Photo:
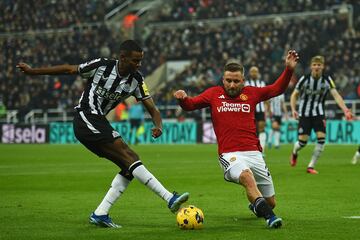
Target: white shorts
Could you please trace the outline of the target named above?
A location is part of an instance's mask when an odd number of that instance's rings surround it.
[[[245,170],[249,169],[253,174],[257,184],[258,188],[263,196],[264,197],[271,197],[275,195],[274,187],[273,183],[272,178],[263,158],[261,152],[257,151],[247,151],[245,152],[236,152],[224,153],[219,156],[220,165],[224,172],[224,176],[225,180],[239,184],[240,173]]]

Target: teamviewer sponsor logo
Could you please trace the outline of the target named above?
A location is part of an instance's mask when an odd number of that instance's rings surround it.
[[[29,126],[16,126],[13,124],[6,124],[2,125],[2,138],[1,136],[2,143],[45,143],[46,141],[46,129],[42,127],[38,127],[34,125]]]
[[[219,107],[217,107],[218,112],[244,112],[249,113],[250,111],[250,105],[248,104],[238,103],[234,103],[222,102],[222,105]]]

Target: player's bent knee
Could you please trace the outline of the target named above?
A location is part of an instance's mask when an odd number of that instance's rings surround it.
[[[302,148],[306,146],[307,144],[307,140],[302,140],[299,138],[298,140],[299,144]]]

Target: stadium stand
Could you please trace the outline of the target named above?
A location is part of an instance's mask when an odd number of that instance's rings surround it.
[[[329,9],[333,5],[342,3],[355,4],[356,0],[347,1],[333,0],[321,0],[323,1],[309,0],[285,1],[280,0],[258,1],[234,0],[196,0],[198,1],[190,0],[177,0],[168,2],[168,6],[164,7],[155,21],[180,21],[204,19],[217,18],[237,17],[245,15],[248,16],[261,15],[296,12],[313,11]]]
[[[187,11],[190,6],[200,13],[204,7],[207,14],[197,14],[195,18],[216,18],[236,16],[243,13],[250,15],[260,15],[265,13],[294,12],[310,10],[309,2],[313,3],[311,10],[328,9],[332,4],[345,3],[352,3],[354,11],[353,29],[349,29],[347,19],[341,15],[285,21],[281,18],[265,22],[253,22],[245,24],[233,22],[220,25],[213,25],[202,22],[189,25],[175,25],[165,28],[154,28],[143,42],[146,52],[142,71],[147,75],[168,60],[177,60],[186,59],[191,60],[191,65],[178,75],[174,81],[153,95],[159,105],[176,105],[171,93],[173,89],[186,88],[190,94],[198,93],[206,87],[217,84],[221,78],[222,65],[230,58],[236,58],[242,61],[246,68],[256,64],[260,67],[264,80],[271,83],[282,70],[282,57],[285,51],[290,48],[300,49],[301,63],[297,71],[302,72],[307,69],[310,57],[315,54],[322,54],[326,56],[327,70],[334,78],[345,99],[359,99],[355,86],[360,86],[360,70],[356,65],[360,50],[359,32],[360,20],[360,4],[355,1],[298,1],[304,4],[292,4],[282,1],[270,1],[273,7],[260,6],[262,1],[252,1],[252,9],[240,1],[224,1],[224,10],[218,11],[214,1],[175,1],[172,9],[164,7],[158,19],[162,21],[166,20],[177,21],[189,19],[183,14],[183,18],[176,18],[177,14],[172,14],[168,19],[164,19],[164,11],[172,12]],[[0,8],[3,13],[0,17],[1,23],[0,32],[7,34],[0,38],[1,51],[0,60],[0,98],[7,109],[18,109],[20,118],[31,109],[47,109],[51,108],[72,109],[77,103],[83,84],[80,78],[64,76],[58,77],[35,77],[21,75],[14,66],[20,61],[28,62],[34,66],[53,65],[63,63],[77,64],[100,56],[117,58],[118,44],[123,38],[121,31],[107,24],[99,25],[84,29],[74,29],[69,32],[54,32],[50,34],[37,34],[36,30],[60,28],[75,24],[102,20],[106,11],[98,9],[99,1],[76,1],[70,0],[62,2],[33,0],[21,4],[11,1],[1,1]],[[107,1],[104,9],[109,9],[120,1]],[[237,13],[228,11],[235,8],[233,4],[245,5]],[[48,11],[33,8],[37,4],[46,4]],[[10,35],[19,31],[28,31],[25,36]],[[82,6],[83,10],[79,11],[78,6]],[[52,16],[51,11],[57,12]],[[165,116],[170,114],[165,112]]]
[[[123,1],[119,0],[104,1],[90,0],[73,0],[59,1],[39,0],[17,1],[5,0],[0,2],[0,22],[2,23],[0,26],[0,33],[3,32],[9,33],[13,32],[42,30],[46,29],[63,28],[82,23],[97,22],[103,21],[105,14]]]

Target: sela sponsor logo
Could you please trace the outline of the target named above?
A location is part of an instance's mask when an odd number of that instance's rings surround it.
[[[108,100],[120,101],[122,98],[122,97],[121,93],[115,92],[111,92],[107,89],[98,85],[97,86],[95,90],[95,94],[100,97],[102,97]]]
[[[250,111],[250,106],[249,104],[239,103],[232,103],[222,102],[222,106],[218,107],[217,108],[218,112],[244,112],[249,113]]]
[[[46,128],[44,127],[39,127],[34,125],[30,126],[31,125],[25,126],[16,126],[13,124],[6,124],[2,125],[2,143],[45,143],[46,141]]]

